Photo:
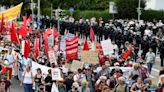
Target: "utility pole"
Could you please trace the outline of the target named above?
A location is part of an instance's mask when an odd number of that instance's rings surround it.
[[[34,21],[34,10],[33,9],[34,5],[33,0],[31,0],[31,4],[32,16],[32,24]]]
[[[58,28],[58,32],[60,32],[60,19],[59,21],[60,17],[59,15],[60,9],[58,6],[57,13],[58,25],[57,24]]]
[[[40,21],[40,0],[38,0],[38,21]]]
[[[138,5],[137,11],[138,13],[138,21],[140,21],[141,11],[141,0],[139,0]]]

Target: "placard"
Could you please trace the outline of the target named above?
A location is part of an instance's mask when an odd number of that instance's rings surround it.
[[[102,41],[101,40],[101,44],[103,51],[104,55],[111,55],[114,51],[113,50],[113,46],[110,39]]]
[[[60,80],[61,78],[61,72],[59,68],[53,68],[52,71],[52,80]]]
[[[98,52],[96,51],[82,51],[81,54],[81,60],[86,63],[89,64],[98,64],[99,62],[98,56]]]
[[[76,61],[78,60],[73,60],[71,67],[71,69],[69,69],[73,72],[76,72],[79,68],[82,69],[84,64],[84,62]]]
[[[49,58],[50,63],[55,63],[53,64],[57,65],[56,57],[54,51],[52,50],[48,52]]]

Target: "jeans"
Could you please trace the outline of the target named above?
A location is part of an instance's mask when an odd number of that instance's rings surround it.
[[[147,68],[149,73],[151,73],[152,68],[153,64],[154,63],[147,63]]]
[[[40,84],[41,83],[35,83],[35,90],[38,92]]]
[[[33,92],[32,89],[32,84],[24,84],[24,92]]]

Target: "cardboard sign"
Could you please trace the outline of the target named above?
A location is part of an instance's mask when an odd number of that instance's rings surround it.
[[[114,51],[113,50],[113,46],[110,39],[102,41],[101,40],[101,44],[103,51],[104,55],[111,55]]]
[[[98,52],[96,51],[82,51],[81,54],[81,60],[86,63],[89,64],[98,64],[99,62],[98,56]]]
[[[53,64],[57,65],[56,57],[54,51],[53,52],[52,50],[48,52],[49,58],[50,63],[55,63]]]
[[[84,62],[79,62],[81,61],[74,60],[72,63],[70,70],[74,72],[76,72],[79,68],[82,69],[84,64]]]
[[[52,80],[59,80],[63,77],[61,77],[61,72],[59,68],[53,68],[52,71]]]

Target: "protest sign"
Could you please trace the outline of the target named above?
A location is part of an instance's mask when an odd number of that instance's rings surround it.
[[[70,70],[74,72],[76,72],[79,68],[82,69],[84,64],[84,62],[76,61],[78,60],[73,60]]]
[[[113,52],[113,46],[110,39],[102,41],[101,40],[101,44],[103,51],[104,55],[111,55]]]
[[[52,71],[52,80],[59,80],[63,77],[61,77],[61,72],[59,68],[53,68]]]
[[[68,63],[67,63],[63,66],[66,68],[69,70],[70,70],[72,64]]]
[[[55,46],[54,45],[54,39],[53,35],[50,35],[48,38],[48,43],[49,47]]]
[[[55,63],[53,64],[57,65],[56,57],[54,51],[52,50],[51,49],[48,53],[50,63]]]
[[[98,64],[99,59],[98,58],[98,52],[96,51],[82,51],[81,54],[81,60],[86,63],[91,64]]]

